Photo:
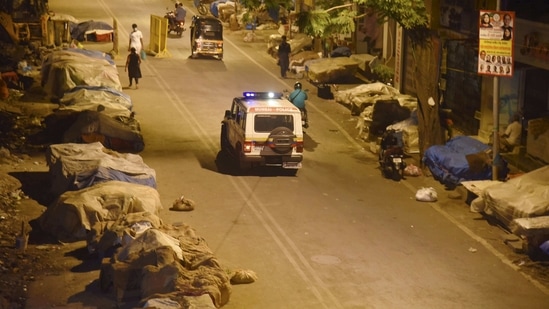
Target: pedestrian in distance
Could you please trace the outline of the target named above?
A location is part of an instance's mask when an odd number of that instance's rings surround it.
[[[289,43],[287,42],[287,38],[284,34],[282,37],[282,42],[279,44],[278,49],[278,63],[280,67],[281,77],[286,79],[286,75],[289,68],[289,58],[291,51],[291,47]]]
[[[130,53],[127,57],[126,66],[125,64],[125,69],[128,73],[129,81],[129,87],[127,88],[131,88],[133,83],[133,80],[135,80],[135,89],[138,89],[138,84],[139,80],[142,76],[140,68],[141,60],[141,58],[134,47],[131,47],[130,52]]]
[[[144,44],[143,43],[143,36],[142,32],[138,29],[136,23],[132,24],[132,31],[129,36],[129,42],[128,51],[131,51],[131,47],[135,48],[137,54],[140,54]]]

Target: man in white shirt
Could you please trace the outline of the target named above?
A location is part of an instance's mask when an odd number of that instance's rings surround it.
[[[133,46],[136,50],[136,54],[140,54],[144,44],[143,43],[143,35],[141,31],[137,29],[137,26],[134,22],[134,24],[132,24],[132,29],[133,29],[129,36],[129,45],[128,50],[129,52]]]
[[[514,114],[511,119],[511,121],[507,127],[504,133],[500,134],[501,150],[503,152],[507,152],[512,151],[515,146],[519,146],[521,142],[522,128],[520,121],[520,117],[518,114]]]

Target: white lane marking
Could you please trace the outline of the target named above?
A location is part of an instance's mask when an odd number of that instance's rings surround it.
[[[247,196],[251,195],[257,207],[249,202],[247,204],[261,221],[265,228],[283,251],[290,262],[305,281],[310,282],[307,276],[285,247],[278,235],[273,231],[257,208],[259,208],[283,237],[302,263],[309,271],[314,279],[322,288],[324,295],[328,295],[338,309],[343,307],[315,273],[307,259],[301,253],[297,247],[285,233],[261,202],[253,193],[252,189],[241,179],[237,178],[240,183],[245,186],[249,194],[241,190],[234,177],[228,177],[233,185],[244,199],[248,201]],[[482,238],[456,220],[449,214],[442,209],[438,203],[432,203],[432,208],[448,220],[454,224],[475,241],[479,242],[483,246],[504,264],[517,271],[542,292],[549,295],[549,289],[540,282],[523,271],[510,260],[501,253]],[[155,68],[151,66],[145,61],[145,66],[156,74],[157,78],[155,80],[160,88],[170,93],[169,100],[181,115],[183,119],[188,119],[192,122],[191,126],[197,136],[206,137],[207,135],[206,130],[202,127],[198,121],[186,107],[175,92],[165,87],[166,82]],[[364,148],[353,138],[335,121],[322,111],[312,104],[308,105],[320,114],[342,133],[343,136],[354,146],[360,150]],[[275,74],[252,58],[229,39],[223,39],[227,42],[258,67],[279,82],[283,87],[288,85],[278,78]],[[208,147],[214,155],[218,153],[217,143],[210,138],[204,138],[203,140],[208,140]],[[407,182],[402,183],[414,194],[418,190]],[[100,0],[101,6],[114,17],[112,12],[105,4],[103,0]],[[314,293],[321,302],[323,298],[322,293],[318,292],[315,287]],[[124,28],[118,29],[128,36],[128,32]],[[120,26],[120,21],[116,21]]]

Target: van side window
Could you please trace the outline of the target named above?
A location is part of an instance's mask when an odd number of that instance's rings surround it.
[[[236,112],[236,117],[235,119],[236,123],[240,124],[242,120],[243,110],[240,108],[238,108]]]
[[[235,118],[238,112],[238,109],[239,107],[237,103],[233,101],[233,103],[231,109],[231,115],[233,119]]]
[[[245,130],[246,128],[246,119],[247,115],[244,111],[242,114],[241,125],[242,129]]]

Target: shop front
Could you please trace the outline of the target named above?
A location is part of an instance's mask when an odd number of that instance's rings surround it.
[[[523,130],[522,145],[526,150],[526,154],[543,161],[549,164],[549,25],[520,19],[516,19],[515,23],[513,59],[513,75],[499,78],[499,131],[504,130],[513,114],[518,113],[522,116],[522,124]],[[488,140],[493,129],[493,92],[489,91],[493,86],[493,78],[484,77],[482,85],[481,108],[479,117],[480,122],[479,137]]]

